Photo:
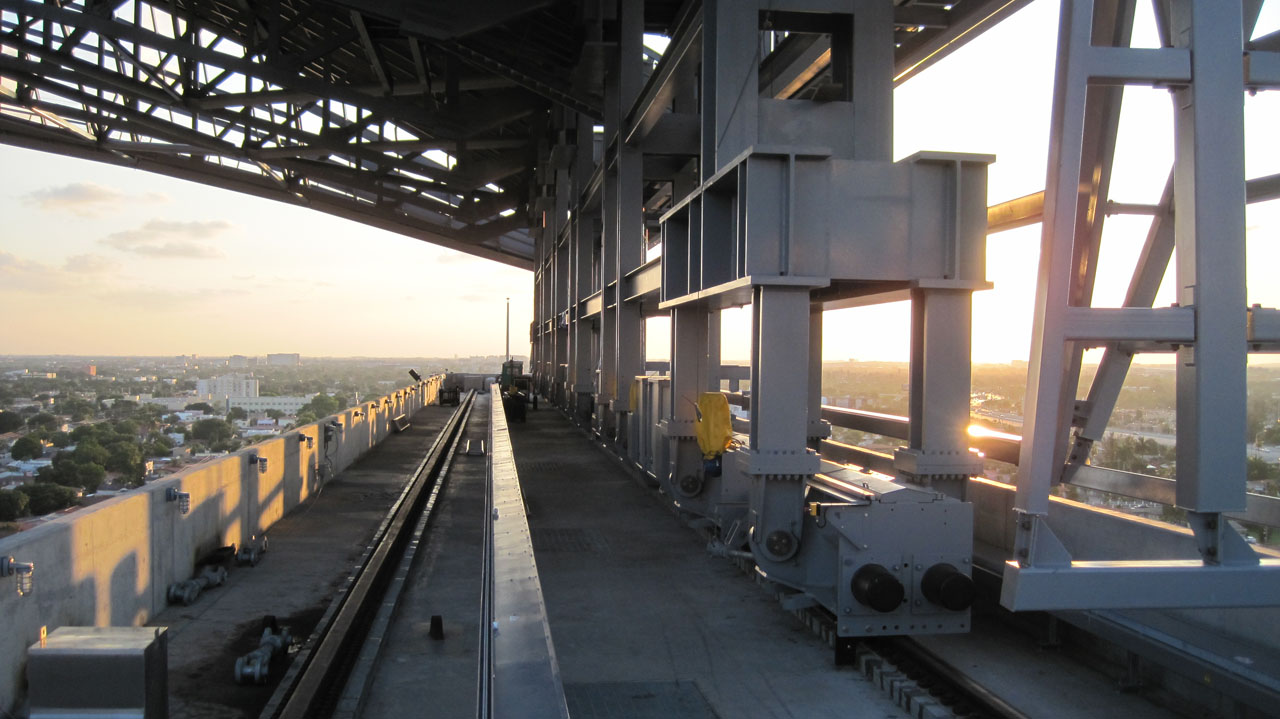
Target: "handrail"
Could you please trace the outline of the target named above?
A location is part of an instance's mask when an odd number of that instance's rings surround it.
[[[1089,465],[1078,467],[1066,482],[1071,485],[1161,504],[1174,504],[1174,480],[1133,472]],[[822,418],[834,426],[904,440],[909,438],[909,418],[903,416],[822,405]],[[1021,445],[1021,436],[1000,432],[971,435],[969,444],[987,459],[1017,466]],[[892,458],[880,453],[829,440],[822,443],[822,455],[834,461],[856,464],[878,472],[892,473]],[[1280,528],[1280,498],[1246,492],[1246,511],[1225,513],[1229,518],[1249,523]],[[750,395],[723,391],[730,404],[746,409],[750,409]]]

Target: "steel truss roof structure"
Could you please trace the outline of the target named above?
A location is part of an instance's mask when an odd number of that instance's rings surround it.
[[[0,12],[0,143],[134,167],[315,209],[521,268],[533,268],[533,242],[527,229],[541,223],[535,166],[553,106],[602,120],[604,49],[616,44],[616,23],[599,4],[579,0],[464,4],[435,0],[413,3],[298,0],[124,0],[77,0],[61,3],[2,0]],[[898,2],[898,80],[905,79],[1025,4],[1027,0]],[[791,96],[819,96],[829,79],[830,48],[814,35],[796,36],[772,50],[770,79]],[[700,22],[698,2],[646,1],[646,30],[671,36],[680,22]]]

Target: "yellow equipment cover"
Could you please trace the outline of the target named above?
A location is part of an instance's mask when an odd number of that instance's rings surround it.
[[[703,453],[704,459],[713,459],[723,454],[732,441],[732,430],[731,415],[727,398],[719,392],[705,392],[699,396],[696,430],[698,444]]]

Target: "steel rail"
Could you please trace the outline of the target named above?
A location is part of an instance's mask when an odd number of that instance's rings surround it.
[[[493,706],[492,678],[493,654],[493,580],[493,536],[492,525],[494,509],[493,504],[492,477],[493,426],[491,421],[488,436],[488,466],[486,474],[484,516],[485,529],[482,541],[480,613],[476,686],[477,690],[476,719],[491,719]],[[500,396],[495,401],[501,402]]]
[[[410,539],[411,531],[432,489],[439,479],[453,448],[461,436],[465,418],[476,395],[472,391],[464,399],[434,441],[430,450],[383,521],[357,567],[307,643],[310,649],[300,653],[260,717],[264,719],[309,719],[326,716],[334,710],[346,683],[346,677],[357,660],[366,629],[373,621],[382,595],[391,581]]]
[[[991,691],[961,669],[914,640],[906,637],[863,640],[864,646],[912,680],[959,716],[998,719],[1030,719],[1028,715]]]
[[[378,604],[372,623],[362,642],[358,657],[354,662],[331,717],[335,719],[353,719],[360,714],[379,662],[384,640],[409,578],[418,551],[426,542],[426,537],[441,493],[444,487],[475,405],[471,403],[465,409],[457,436],[445,449],[445,456],[435,480],[430,482],[429,495],[424,502],[405,549],[401,555],[387,588]]]

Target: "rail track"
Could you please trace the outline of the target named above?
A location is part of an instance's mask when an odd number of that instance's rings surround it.
[[[836,617],[820,605],[789,610],[835,650],[837,663],[851,665],[885,693],[913,717],[921,719],[1030,719],[1028,715],[984,686],[980,681],[910,637],[838,638]],[[780,586],[760,577],[750,559],[735,557],[730,560],[741,570],[751,576],[766,590],[780,599],[792,593]]]
[[[360,696],[376,663],[376,646],[388,612],[401,583],[418,541],[429,524],[437,495],[462,438],[476,395],[470,392],[457,408],[378,529],[368,549],[277,688],[259,719],[348,719],[357,715]],[[909,638],[862,639],[843,648],[844,658],[914,717],[934,719],[1026,719],[1026,715],[956,667]],[[797,616],[835,647],[841,640],[835,637],[835,618],[817,606],[793,611]],[[731,560],[752,575],[750,560],[741,557]]]
[[[859,649],[858,668],[914,716],[935,717],[959,717],[965,719],[1029,719],[1027,715],[983,686],[960,669],[909,637],[863,640]]]
[[[474,391],[466,395],[435,440],[375,533],[374,538],[315,629],[297,655],[261,714],[260,719],[313,719],[353,715],[377,651],[369,648],[370,630],[385,625],[386,616],[380,616],[380,608],[393,599],[387,594],[398,592],[420,535],[426,529],[452,458],[462,438],[475,398]]]

